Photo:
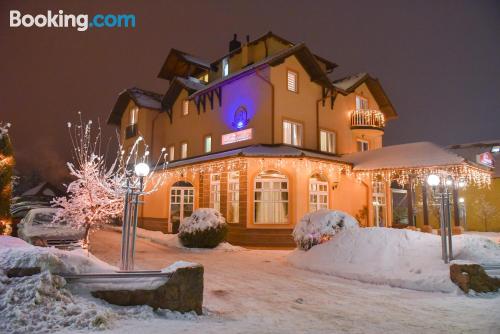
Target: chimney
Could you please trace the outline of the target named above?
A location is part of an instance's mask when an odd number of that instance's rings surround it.
[[[241,48],[241,67],[243,68],[249,64],[250,62],[249,49],[248,44],[250,40],[250,38],[248,34],[246,37],[246,41]]]
[[[241,47],[241,41],[240,43],[237,39],[237,34],[234,34],[233,38],[234,39],[229,42],[229,52],[231,52]]]

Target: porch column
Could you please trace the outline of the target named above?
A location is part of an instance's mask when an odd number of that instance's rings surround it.
[[[421,229],[422,232],[431,233],[432,233],[432,228],[429,224],[429,220],[428,199],[428,191],[426,182],[422,182],[422,191],[423,211],[423,225]]]
[[[413,213],[413,188],[412,183],[413,179],[410,175],[408,182],[407,191],[407,208],[408,222],[409,226],[415,226],[414,218]]]
[[[455,226],[460,227],[459,207],[459,203],[458,188],[454,182],[453,187],[453,206],[454,218],[454,222]]]

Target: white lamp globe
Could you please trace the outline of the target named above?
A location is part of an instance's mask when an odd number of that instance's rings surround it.
[[[439,176],[434,174],[430,174],[427,178],[427,182],[429,186],[436,186],[440,184],[440,180]]]
[[[144,177],[148,175],[150,171],[150,170],[149,166],[145,163],[142,162],[137,164],[134,169],[135,173],[138,177]]]
[[[464,203],[465,201],[466,200],[462,197],[459,198],[459,203]]]

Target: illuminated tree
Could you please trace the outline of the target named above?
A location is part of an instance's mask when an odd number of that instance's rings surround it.
[[[12,145],[8,134],[8,130],[10,127],[10,123],[3,124],[5,123],[0,122],[0,234],[9,234],[11,229],[10,214],[10,207],[12,192],[12,180],[14,161]]]

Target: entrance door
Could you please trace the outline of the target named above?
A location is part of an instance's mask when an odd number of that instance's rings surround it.
[[[170,194],[170,221],[172,225],[172,232],[177,233],[180,224],[184,218],[191,216],[194,209],[194,188],[191,183],[184,181],[179,181],[174,184],[171,189]]]

